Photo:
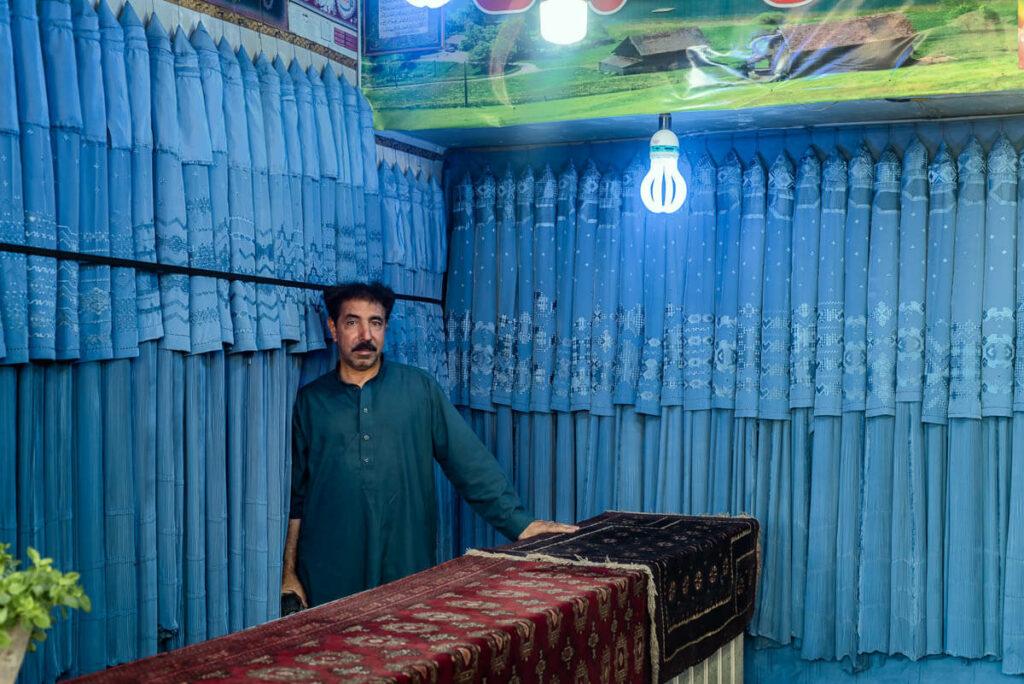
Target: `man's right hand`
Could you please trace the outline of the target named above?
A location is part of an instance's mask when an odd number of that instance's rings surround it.
[[[309,606],[305,591],[300,581],[295,573],[286,573],[283,577],[281,591],[282,596],[289,593],[293,593],[298,596],[303,608],[308,608]]]

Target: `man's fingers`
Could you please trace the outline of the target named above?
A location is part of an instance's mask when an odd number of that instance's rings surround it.
[[[560,533],[569,534],[577,532],[579,528],[575,526],[549,521],[545,521],[537,520],[530,524],[523,532],[518,539],[523,540],[542,534],[556,534]]]
[[[287,577],[283,582],[281,591],[282,595],[289,593],[293,593],[299,598],[300,602],[304,608],[308,608],[308,600],[305,593],[304,588],[297,577]]]

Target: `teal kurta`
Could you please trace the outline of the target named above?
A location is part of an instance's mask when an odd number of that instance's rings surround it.
[[[419,369],[390,361],[382,363],[380,372],[361,388],[342,382],[333,370],[299,391],[294,410],[291,518],[302,520],[298,545],[297,573],[313,606],[424,570],[435,563],[436,514],[432,459],[436,459],[452,482],[474,509],[504,535],[514,540],[532,520],[525,511],[512,486],[496,462],[430,376]]]

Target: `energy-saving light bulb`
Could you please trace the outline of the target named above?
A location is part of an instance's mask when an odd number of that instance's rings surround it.
[[[560,45],[568,45],[579,42],[587,35],[587,16],[588,10],[586,0],[543,0],[540,5],[540,28],[542,37],[549,42]]]
[[[414,7],[432,9],[437,9],[447,4],[450,0],[407,0],[408,3]]]
[[[668,128],[667,115],[662,116],[662,127],[651,139],[650,148],[651,168],[640,185],[641,199],[649,211],[656,213],[673,213],[681,208],[687,196],[687,185],[678,168],[679,144],[677,136]]]

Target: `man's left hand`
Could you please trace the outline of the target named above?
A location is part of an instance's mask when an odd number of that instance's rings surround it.
[[[551,521],[535,520],[527,526],[519,536],[517,540],[521,541],[543,534],[556,534],[558,533],[569,534],[577,532],[579,528],[575,526],[563,524]]]

